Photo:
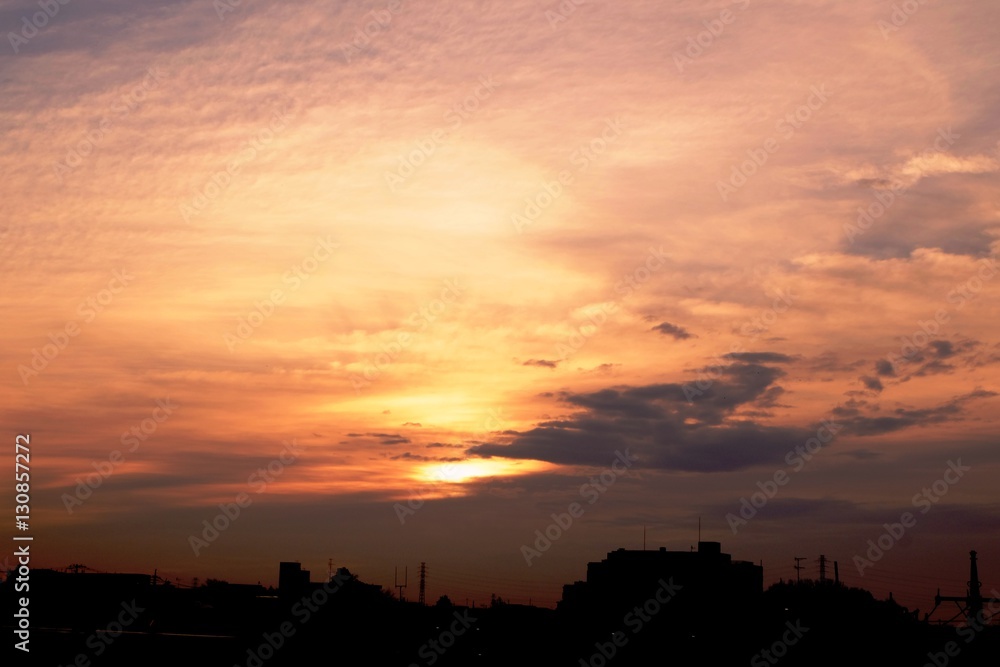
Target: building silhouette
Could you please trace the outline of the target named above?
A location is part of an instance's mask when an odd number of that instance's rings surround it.
[[[717,606],[724,601],[728,605],[748,605],[756,603],[763,591],[763,568],[750,562],[733,560],[730,554],[722,553],[720,542],[699,542],[697,551],[668,551],[664,546],[657,550],[629,550],[622,548],[609,552],[604,561],[588,563],[586,580],[564,586],[559,607],[561,611],[599,607],[626,608],[648,598],[661,586],[661,580],[679,585],[684,593],[677,596],[677,606],[689,608]]]
[[[280,598],[287,599],[302,595],[309,590],[311,574],[309,570],[302,570],[300,562],[279,562],[279,577],[278,592]]]

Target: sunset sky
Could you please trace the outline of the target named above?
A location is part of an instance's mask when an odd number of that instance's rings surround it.
[[[964,595],[970,549],[978,550],[985,593],[1000,586],[999,418],[1000,224],[1000,6],[994,1],[867,3],[825,0],[358,2],[169,1],[0,2],[0,168],[0,268],[4,281],[2,437],[31,434],[33,565],[151,573],[188,583],[195,577],[276,584],[279,560],[298,560],[320,580],[332,562],[391,589],[394,566],[409,568],[408,598],[416,598],[416,566],[428,562],[428,597],[487,600],[490,594],[547,605],[612,549],[651,547],[688,550],[701,534],[741,560],[764,561],[765,583],[794,576],[793,557],[808,557],[803,576],[817,577],[820,553],[839,562],[841,579],[928,611],[935,593]],[[855,562],[906,511],[916,523],[862,574]],[[529,564],[523,549],[575,502],[583,513]],[[239,497],[245,506],[213,540],[204,539],[205,525]],[[738,523],[741,499],[784,481],[748,521]],[[13,516],[13,488],[0,506]]]

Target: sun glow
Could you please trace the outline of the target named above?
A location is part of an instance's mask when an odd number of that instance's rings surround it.
[[[462,461],[430,464],[417,469],[417,479],[422,482],[460,484],[479,479],[494,477],[512,476],[543,471],[555,466],[544,462],[523,460],[473,459]]]

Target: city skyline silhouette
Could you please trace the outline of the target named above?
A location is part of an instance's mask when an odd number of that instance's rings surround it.
[[[295,632],[273,661],[303,661],[325,643],[367,647],[372,662],[427,664],[419,649],[447,629],[455,648],[433,662],[518,661],[622,664],[716,657],[721,664],[851,661],[847,645],[900,646],[899,661],[973,663],[993,645],[961,618],[987,611],[1000,586],[1000,383],[1000,217],[996,196],[1000,162],[998,3],[882,0],[855,6],[821,0],[638,2],[595,0],[240,2],[233,0],[10,0],[0,5],[0,272],[6,318],[0,330],[0,431],[9,444],[0,499],[8,545],[0,555],[15,659],[30,660],[28,645],[71,654],[112,620],[129,628],[92,663],[163,658],[197,648],[232,667],[256,639],[290,621]],[[343,568],[350,592],[301,628],[286,591],[326,585]],[[82,603],[31,588],[80,587]],[[452,614],[487,609],[481,625]]]

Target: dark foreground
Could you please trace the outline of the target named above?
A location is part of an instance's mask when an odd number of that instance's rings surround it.
[[[809,582],[773,586],[751,605],[734,606],[725,600],[684,599],[684,591],[671,591],[661,586],[633,604],[553,610],[507,604],[498,598],[485,608],[454,607],[444,598],[431,607],[402,602],[342,571],[330,584],[313,585],[296,596],[277,597],[257,587],[233,586],[218,581],[193,589],[138,584],[71,590],[64,586],[33,591],[30,655],[11,649],[16,640],[6,612],[4,633],[16,664],[87,667],[165,665],[268,667],[283,665],[460,666],[488,665],[591,666],[697,664],[766,666],[886,665],[895,666],[998,665],[1000,627],[944,627],[922,622],[915,614],[889,601],[879,601],[861,589]],[[14,609],[11,589],[2,587],[5,609]]]

